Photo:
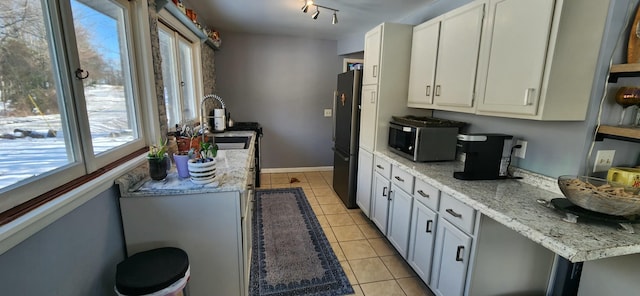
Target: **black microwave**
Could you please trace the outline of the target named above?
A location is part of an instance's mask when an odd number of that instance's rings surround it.
[[[458,127],[440,126],[434,127],[414,126],[409,124],[391,121],[389,127],[388,142],[388,146],[390,150],[404,157],[416,162],[441,161],[455,160],[456,154],[456,148],[458,131]]]

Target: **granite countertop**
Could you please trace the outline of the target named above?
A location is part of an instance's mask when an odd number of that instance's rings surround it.
[[[640,253],[640,226],[634,226],[637,233],[633,234],[623,231],[617,230],[615,226],[580,222],[576,224],[563,221],[565,214],[541,204],[537,200],[542,199],[548,201],[554,198],[563,198],[554,179],[532,174],[524,175],[523,181],[514,180],[464,181],[453,178],[453,171],[463,171],[463,163],[457,161],[447,162],[415,163],[388,150],[375,152],[376,157],[381,157],[387,160],[433,186],[474,208],[481,213],[545,247],[559,255],[573,262],[579,262],[631,254]],[[514,174],[521,177],[520,171]]]
[[[115,183],[119,185],[121,196],[125,197],[162,196],[173,195],[181,195],[236,191],[243,192],[253,180],[249,180],[250,173],[249,169],[254,157],[255,132],[251,131],[235,131],[216,134],[217,137],[224,136],[251,136],[250,146],[246,149],[239,149],[219,150],[216,157],[216,176],[213,182],[205,185],[197,185],[191,182],[189,178],[179,178],[174,164],[166,177],[163,181],[154,181],[149,178],[147,162],[117,179]]]

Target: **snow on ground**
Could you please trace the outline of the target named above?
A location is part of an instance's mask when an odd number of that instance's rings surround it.
[[[29,137],[13,139],[6,139],[0,138],[0,190],[24,179],[42,174],[74,162],[71,151],[67,151],[60,115],[36,115],[21,117],[0,116],[0,134],[14,134],[15,129],[35,131],[46,135],[49,128],[57,131],[57,136],[53,138],[33,138]],[[85,87],[85,97],[91,130],[93,147],[96,154],[121,145],[133,139],[131,129],[128,125],[127,105],[124,99],[124,89],[120,86],[98,85]]]

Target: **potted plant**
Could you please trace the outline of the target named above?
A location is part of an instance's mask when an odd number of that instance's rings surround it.
[[[213,181],[215,177],[215,163],[216,165],[215,158],[217,154],[217,145],[207,142],[200,142],[200,149],[198,154],[197,152],[197,158],[190,159],[188,162],[188,167],[189,173],[191,177],[191,181],[197,184],[205,184]]]
[[[165,142],[150,146],[148,155],[147,156],[149,167],[149,172],[151,179],[156,180],[162,180],[167,177],[167,172],[169,165],[167,151],[167,142],[165,139]]]

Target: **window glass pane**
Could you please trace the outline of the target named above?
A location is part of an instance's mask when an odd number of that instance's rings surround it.
[[[48,24],[48,15],[39,1],[0,1],[0,192],[20,184],[42,174],[75,162],[70,142],[66,117],[62,92],[59,87],[60,83],[56,62],[52,57],[58,55],[50,41],[52,40]]]
[[[195,84],[193,72],[194,67],[193,65],[191,44],[179,38],[180,66],[180,70],[182,81],[181,85],[182,87],[182,94],[183,100],[182,113],[183,119],[195,119],[196,115]]]
[[[165,104],[169,127],[172,127],[182,122],[180,114],[181,112],[178,90],[179,88],[178,84],[176,58],[174,47],[175,39],[173,36],[173,32],[168,32],[160,28],[159,33],[159,39],[162,64],[162,75],[163,79]]]
[[[87,113],[89,121],[94,154],[98,154],[127,143],[138,138],[133,99],[131,72],[125,27],[124,8],[110,0],[71,0],[78,53],[82,68],[85,72],[80,74],[89,76],[83,82]]]

